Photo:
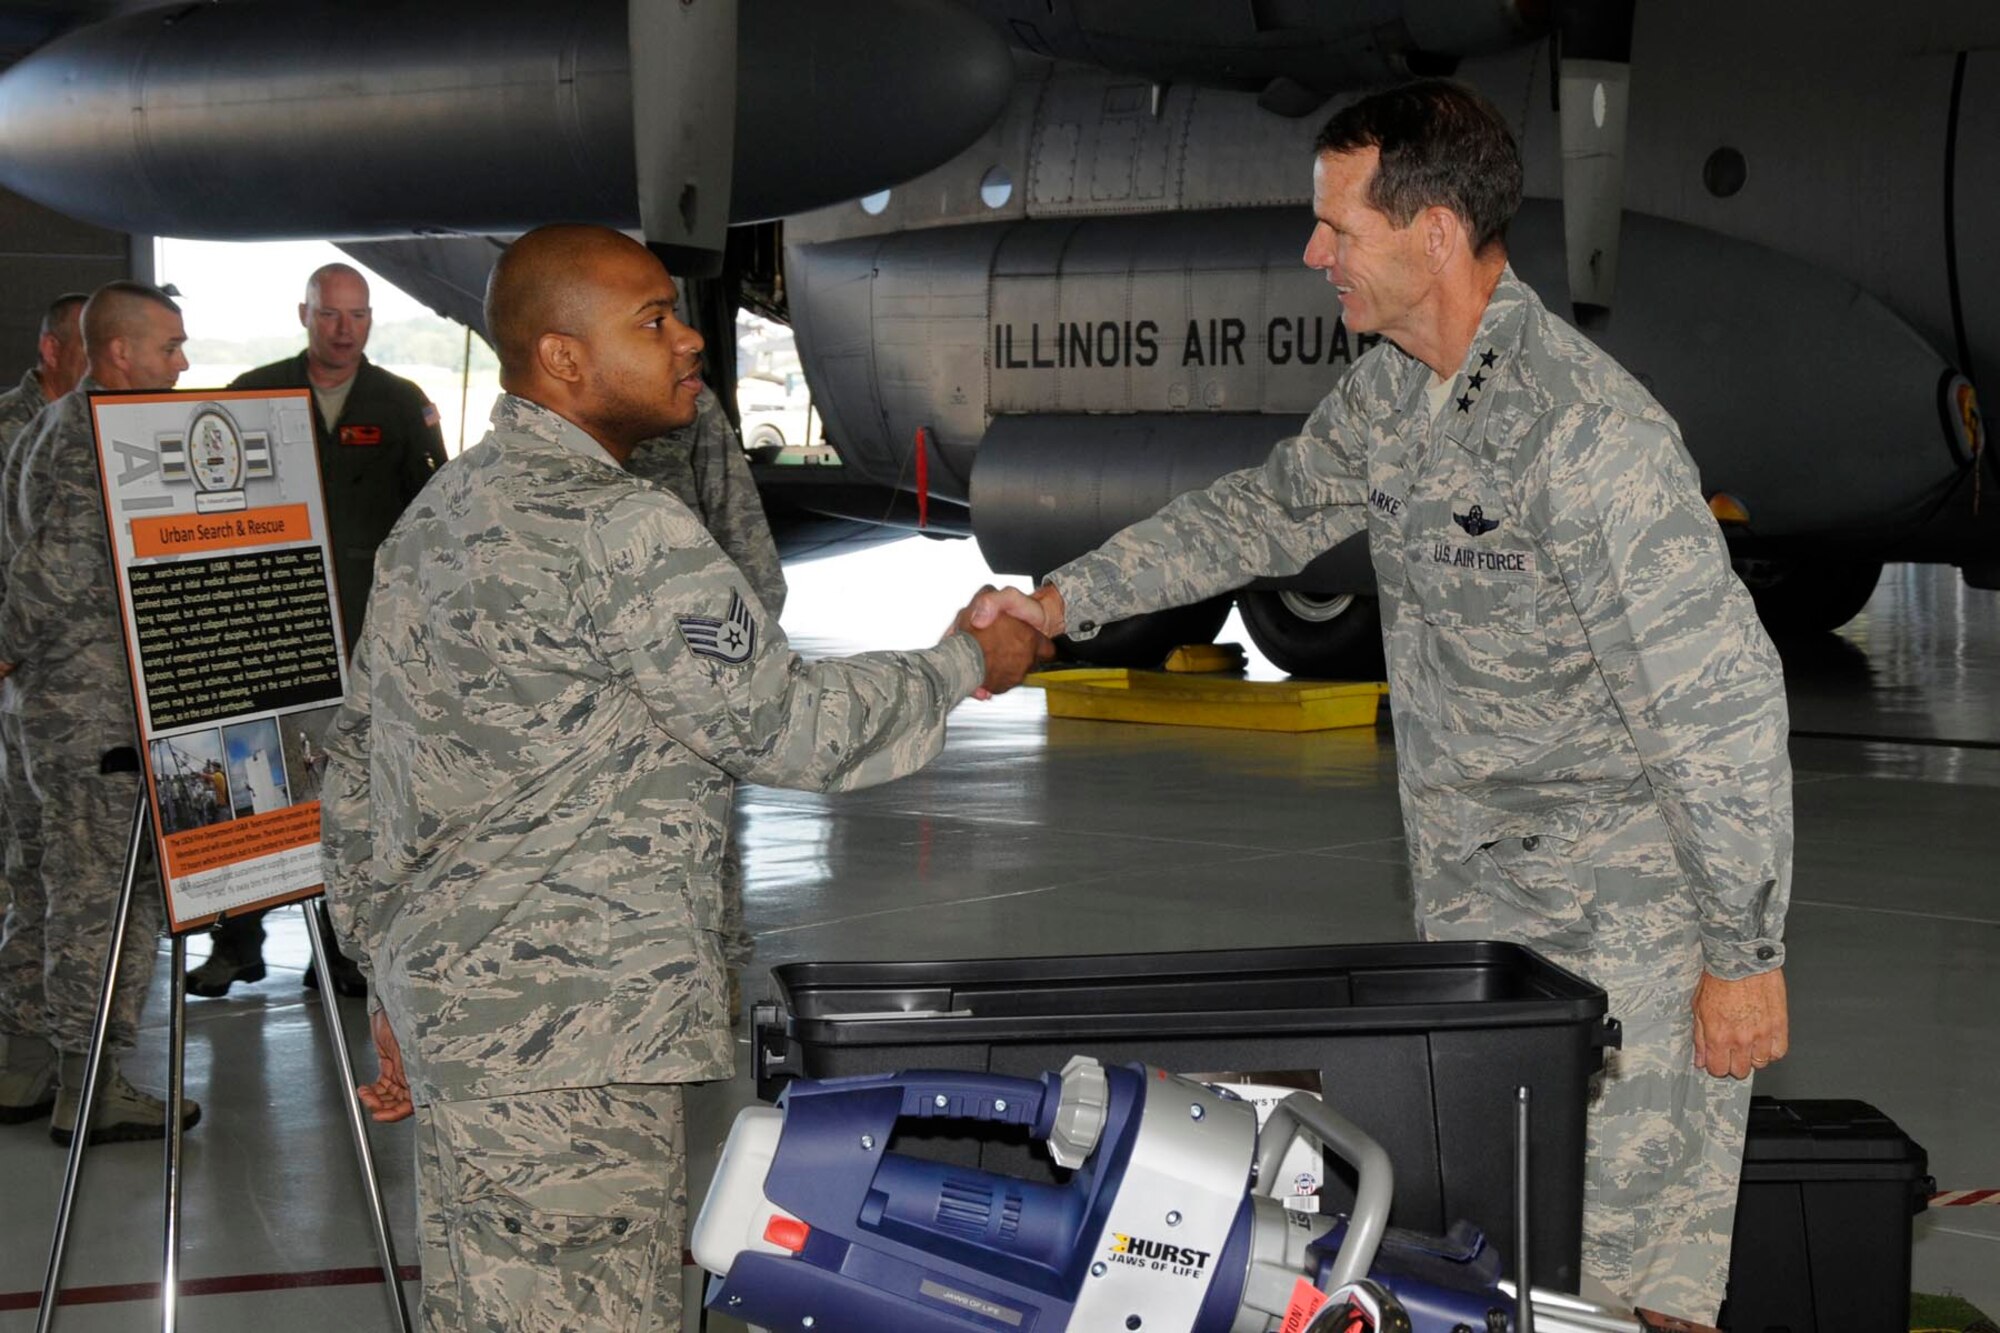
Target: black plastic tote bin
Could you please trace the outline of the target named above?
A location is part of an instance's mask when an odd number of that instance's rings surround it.
[[[1513,1121],[1516,1086],[1532,1089],[1532,1277],[1541,1285],[1575,1292],[1579,1273],[1585,1100],[1588,1081],[1619,1037],[1601,990],[1519,944],[1454,942],[961,961],[786,964],[773,970],[782,999],[759,1007],[754,1028],[758,1095],[773,1099],[788,1080],[934,1067],[1034,1076],[1081,1052],[1107,1063],[1143,1062],[1177,1072],[1311,1073],[1324,1098],[1384,1144],[1396,1169],[1394,1225],[1436,1232],[1461,1217],[1480,1225],[1513,1260]],[[960,1142],[927,1146],[930,1154],[1024,1175],[1043,1168],[1018,1144]],[[1346,1210],[1338,1173],[1330,1173],[1326,1206]]]
[[[1729,1333],[1870,1333],[1907,1328],[1910,1310],[1912,1218],[1926,1208],[1935,1187],[1929,1176],[1926,1151],[1872,1105],[1854,1100],[1782,1100],[1759,1096],[1752,1099],[1733,1239],[1730,1281],[1722,1321]]]

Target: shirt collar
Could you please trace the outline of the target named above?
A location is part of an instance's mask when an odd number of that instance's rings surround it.
[[[1509,264],[1504,270],[1483,314],[1477,331],[1455,379],[1444,417],[1445,436],[1462,445],[1483,438],[1490,404],[1496,396],[1496,381],[1513,370],[1528,315],[1537,302],[1534,292],[1521,282]]]
[[[615,468],[620,466],[597,441],[581,428],[545,406],[510,393],[503,393],[495,403],[490,419],[495,430],[522,434]]]

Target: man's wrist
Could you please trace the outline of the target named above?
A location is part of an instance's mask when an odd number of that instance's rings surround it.
[[[1734,981],[1783,968],[1786,958],[1786,951],[1782,940],[1767,938],[1716,937],[1703,933],[1702,944],[1705,971],[1720,980]]]
[[[1046,580],[1030,594],[1042,607],[1044,619],[1044,633],[1052,638],[1064,632],[1065,627],[1066,603],[1060,588],[1051,581]]]

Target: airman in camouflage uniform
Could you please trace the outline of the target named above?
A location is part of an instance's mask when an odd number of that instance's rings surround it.
[[[39,332],[37,364],[26,372],[18,385],[0,396],[0,602],[5,596],[5,567],[11,551],[7,535],[17,494],[14,445],[30,433],[29,424],[47,405],[70,391],[82,375],[85,363],[79,320],[84,295],[71,293],[57,298],[45,311]],[[0,912],[12,905],[14,883],[38,879],[40,856],[40,802],[29,779],[15,700],[4,681],[0,681]],[[9,1100],[6,1089],[0,1087],[0,1120],[6,1120]]]
[[[32,773],[42,801],[39,901],[18,900],[0,954],[0,1026],[12,1034],[44,1034],[60,1056],[51,1136],[66,1145],[76,1126],[85,1063],[140,781],[137,731],[87,395],[99,389],[169,389],[186,366],[179,307],[151,287],[122,281],[99,289],[83,313],[91,370],[82,383],[41,415],[23,467],[17,516],[35,518],[14,546],[0,618],[0,658],[17,693]],[[164,904],[148,863],[135,888],[108,1037],[112,1057],[90,1132],[93,1141],[162,1136],[165,1104],[127,1085],[115,1059],[132,1048],[153,965]],[[184,1125],[198,1120],[200,1108],[190,1100],[182,1107]]]
[[[782,613],[788,590],[777,548],[738,434],[715,391],[705,386],[700,393],[697,419],[691,426],[639,443],[627,463],[627,471],[667,490],[701,520],[724,553],[736,564],[769,616],[776,620]]]
[[[702,521],[725,554],[738,566],[770,619],[781,616],[788,591],[779,555],[738,434],[713,389],[702,388],[696,421],[690,426],[638,444],[627,463],[627,470],[669,491]],[[742,870],[738,839],[733,828],[725,840],[721,869],[724,910],[721,933],[730,982],[730,1008],[733,1019],[742,1019],[738,977],[754,955],[754,941],[744,925]]]
[[[1316,173],[1317,228],[1305,258],[1336,284],[1350,328],[1387,333],[1265,463],[1191,492],[1051,575],[1033,605],[1016,593],[1007,609],[1083,636],[1126,615],[1203,600],[1263,576],[1287,575],[1365,527],[1380,593],[1402,802],[1418,928],[1425,939],[1517,939],[1603,986],[1625,1035],[1589,1105],[1583,1269],[1619,1297],[1711,1324],[1724,1290],[1751,1070],[1784,1055],[1783,936],[1792,862],[1791,784],[1780,664],[1739,583],[1673,420],[1627,372],[1547,309],[1512,273],[1497,233],[1519,201],[1519,163],[1499,115],[1456,84],[1422,83],[1378,95],[1336,115],[1321,136]],[[1451,194],[1396,201],[1411,175],[1408,125],[1483,124],[1485,160],[1513,170],[1485,236]],[[1424,344],[1423,300],[1463,315],[1455,346]],[[1441,177],[1483,158],[1444,134]]]
[[[977,688],[1017,684],[1045,640],[950,634],[935,648],[806,664],[692,512],[621,465],[639,439],[694,420],[701,338],[673,318],[673,284],[644,246],[601,228],[554,227],[517,240],[491,276],[487,312],[507,386],[486,439],[434,476],[382,546],[350,696],[329,734],[323,813],[330,904],[387,1015],[375,1028],[384,1073],[362,1096],[380,1120],[418,1111],[425,1323],[437,1329],[677,1329],[685,1186],[681,1084],[727,1077],[734,1059],[724,1008],[717,867],[735,779],[835,791],[909,774],[940,750],[948,711]]]

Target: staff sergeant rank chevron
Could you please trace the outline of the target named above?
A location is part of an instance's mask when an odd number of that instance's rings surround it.
[[[749,659],[754,647],[755,627],[754,619],[739,593],[733,593],[728,615],[722,619],[689,616],[679,618],[678,623],[681,635],[692,652],[734,665]]]

